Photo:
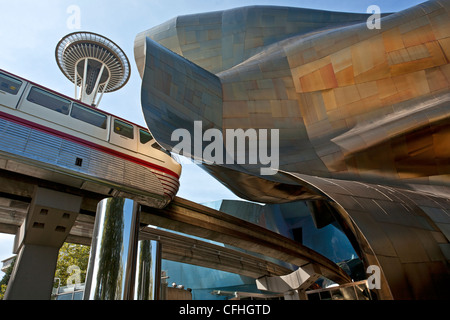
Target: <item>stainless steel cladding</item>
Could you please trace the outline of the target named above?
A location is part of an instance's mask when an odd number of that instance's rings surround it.
[[[139,204],[129,199],[119,198],[108,198],[103,200],[98,204],[97,215],[94,230],[94,236],[91,248],[90,258],[88,267],[84,299],[87,300],[128,300],[133,299],[135,280],[135,263],[137,252],[137,247],[139,232]]]
[[[135,287],[134,300],[161,300],[161,263],[162,247],[159,241],[145,240],[140,240],[138,246],[136,265]]]

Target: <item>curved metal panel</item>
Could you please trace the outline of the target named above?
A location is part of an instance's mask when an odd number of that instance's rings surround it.
[[[177,145],[170,137],[176,128],[186,128],[193,137],[196,131],[193,121],[204,121],[206,128],[218,128],[224,136],[226,130],[260,128],[279,130],[279,174],[268,177],[260,176],[261,164],[207,164],[205,169],[241,197],[257,202],[278,203],[309,199],[330,202],[334,206],[336,218],[345,228],[350,239],[367,265],[379,265],[382,270],[381,298],[393,299],[448,297],[449,215],[450,157],[448,145],[450,138],[449,109],[450,67],[450,0],[426,2],[401,12],[381,17],[381,29],[369,29],[366,24],[367,17],[294,8],[260,7],[239,8],[220,12],[179,17],[160,27],[156,27],[139,35],[136,40],[136,62],[142,67],[142,55],[147,57],[143,76],[142,103],[145,117],[150,129],[154,125],[160,139],[169,150]],[[196,100],[188,93],[192,86],[201,91],[210,91],[212,85],[216,94],[213,101]],[[174,74],[185,82],[174,89],[166,77]],[[302,21],[318,22],[309,29]],[[173,63],[181,63],[176,72],[171,68]],[[270,34],[269,30],[278,30],[279,36]],[[246,155],[251,150],[247,144]]]
[[[352,234],[350,238],[354,239],[359,249],[359,253],[366,266],[376,265],[382,269],[382,283],[379,291],[381,299],[437,299],[450,298],[448,289],[450,285],[449,256],[445,254],[449,247],[449,234],[447,230],[450,225],[450,200],[443,198],[414,191],[366,183],[314,177],[290,173],[294,177],[300,182],[316,189],[318,193],[326,195],[336,208],[339,215],[337,220],[345,224]]]
[[[162,146],[173,148],[172,132],[178,129],[185,129],[193,134],[194,128],[194,121],[201,120],[206,128],[222,128],[222,90],[219,78],[211,73],[169,50],[151,39],[146,38],[146,61],[141,94],[142,106],[145,119],[154,136]],[[187,156],[193,156],[192,150],[184,150]]]
[[[366,180],[374,179],[384,183],[398,182],[449,186],[449,150],[445,147],[449,137],[449,113],[450,1],[430,1],[400,12],[381,17],[381,29],[368,29],[366,23],[367,16],[295,8],[249,7],[175,18],[160,28],[156,27],[139,35],[135,44],[139,49],[136,59],[141,62],[143,54],[147,57],[143,75],[142,104],[146,121],[168,149],[173,148],[178,143],[170,140],[173,130],[184,127],[194,136],[194,121],[202,121],[205,129],[216,128],[220,130],[262,128],[279,130],[280,170],[341,179]],[[230,169],[258,176],[261,164],[221,164],[215,171]],[[195,92],[210,92],[214,86],[214,99],[209,101]],[[234,188],[239,189],[241,184],[235,183]],[[184,150],[186,156],[195,155]]]

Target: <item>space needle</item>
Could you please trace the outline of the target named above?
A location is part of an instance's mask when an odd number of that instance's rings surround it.
[[[57,45],[55,53],[57,64],[66,77],[75,84],[75,98],[86,104],[90,105],[94,107],[98,107],[104,93],[116,91],[121,88],[128,82],[131,70],[128,58],[121,48],[112,41],[101,35],[89,32],[74,32],[63,37]]]

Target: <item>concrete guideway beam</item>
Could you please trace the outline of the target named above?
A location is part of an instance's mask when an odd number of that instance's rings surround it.
[[[248,276],[255,279],[265,276],[286,275],[294,270],[287,266],[256,257],[231,248],[216,245],[174,233],[151,227],[145,227],[140,234],[140,240],[144,239],[161,241],[162,247],[162,258],[171,261],[182,262]],[[0,219],[0,228],[2,233],[17,234],[17,230],[23,223],[32,200],[33,190],[33,185],[44,184],[44,182],[26,177],[17,176],[11,177],[7,175],[0,185],[1,198]],[[88,191],[58,186],[58,190],[83,197],[82,206],[75,222],[65,242],[91,246],[93,228],[95,219],[96,205],[105,197]],[[147,212],[143,211],[141,215],[141,223],[145,223]],[[13,185],[21,185],[20,190],[10,190]]]
[[[185,263],[228,272],[246,276],[256,279],[265,276],[285,275],[293,271],[292,270],[280,264],[266,260],[244,252],[210,243],[163,230],[149,227],[140,230],[140,240],[146,240],[159,241],[162,245],[162,259]]]
[[[245,221],[181,198],[175,198],[174,202],[163,210],[155,210],[146,206],[142,206],[141,215],[141,225],[152,225],[215,241],[256,253],[295,265],[304,267],[311,261],[315,261],[320,265],[324,265],[324,275],[334,281],[340,283],[346,283],[351,281],[347,274],[335,264],[310,249],[302,247],[297,243],[280,235]],[[90,246],[97,203],[106,196],[85,190],[64,185],[50,184],[43,180],[16,174],[12,175],[5,171],[0,171],[0,191],[2,198],[2,204],[9,210],[0,211],[0,227],[5,233],[13,234],[23,223],[28,208],[31,204],[34,189],[36,185],[81,197],[82,201],[80,213],[66,241]],[[226,268],[234,268],[226,271],[248,275],[255,278],[263,276],[283,275],[293,271],[280,265],[264,264],[260,270],[253,267],[256,260],[249,261],[249,269],[246,265],[247,259],[243,259],[243,264],[238,265],[238,271],[233,266],[231,260],[239,261],[232,257]],[[188,250],[192,254],[188,257],[181,257],[181,259],[189,259],[192,264],[208,266],[204,265],[208,260],[212,251],[208,249],[208,259],[197,243],[198,253],[195,247],[191,250],[174,246],[169,243],[174,239],[168,239],[164,237],[160,238],[163,243],[163,259],[177,261],[179,252]],[[215,265],[221,267],[226,255],[221,251],[221,255],[214,260]],[[156,236],[147,239],[158,240]]]
[[[350,277],[338,266],[333,262],[320,254],[288,238],[259,226],[240,219],[181,198],[176,198],[165,209],[158,209],[142,206],[141,223],[152,225],[215,241],[253,252],[301,267],[312,265],[323,276],[339,284],[351,282]]]

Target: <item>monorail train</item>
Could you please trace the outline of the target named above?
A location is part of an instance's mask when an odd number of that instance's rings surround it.
[[[166,206],[175,196],[178,190],[182,166],[154,140],[149,130],[110,114],[53,91],[0,69],[0,169],[11,171],[111,196],[127,197],[138,201],[142,204],[158,208]]]

